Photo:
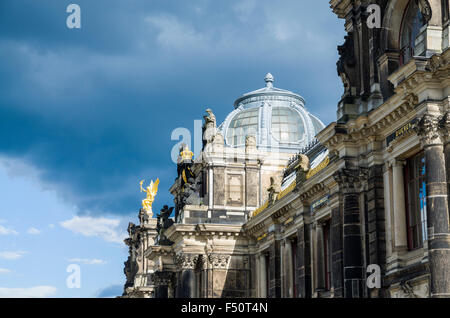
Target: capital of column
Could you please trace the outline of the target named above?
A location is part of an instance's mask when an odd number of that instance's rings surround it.
[[[223,269],[227,268],[229,260],[230,260],[230,255],[220,254],[214,253],[212,253],[208,255],[208,260],[210,264],[213,268]]]
[[[440,132],[440,127],[438,117],[428,114],[423,115],[423,116],[415,126],[414,129],[419,137],[423,146],[426,147],[435,145],[439,145],[443,143]]]
[[[179,270],[194,270],[200,257],[200,255],[196,255],[182,254],[183,255],[178,255],[174,256],[174,260],[177,268]]]
[[[397,159],[393,159],[391,162],[391,166],[394,167],[398,167],[402,168],[406,165],[406,161],[405,160]]]
[[[170,285],[173,281],[175,277],[174,272],[164,271],[157,271],[150,275],[150,279],[152,283],[156,286],[166,286]]]
[[[335,180],[339,185],[340,188],[345,192],[351,192],[356,191],[363,187],[365,183],[368,179],[368,170],[364,168],[358,169],[342,169],[335,173],[333,176]]]
[[[450,143],[450,113],[448,112],[447,111],[439,120],[439,130],[444,140],[445,144],[446,144]]]

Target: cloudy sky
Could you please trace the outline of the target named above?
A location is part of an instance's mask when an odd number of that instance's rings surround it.
[[[172,202],[168,189],[176,177],[176,168],[171,159],[171,150],[178,141],[170,139],[175,128],[186,128],[193,132],[195,120],[201,120],[206,108],[212,108],[220,123],[232,109],[234,100],[246,92],[263,87],[265,74],[270,71],[275,77],[275,86],[293,91],[305,97],[308,109],[326,124],[335,120],[337,102],[342,92],[342,85],[336,73],[337,46],[343,42],[344,26],[329,9],[328,1],[292,0],[57,0],[0,0],[0,296],[81,297],[110,297],[120,294],[124,282],[123,265],[128,251],[122,242],[128,221],[136,222],[142,196],[139,192],[139,180],[161,178],[160,190],[154,205],[156,209]],[[81,29],[68,29],[66,8],[71,2],[81,6]],[[67,288],[68,268],[69,264],[78,264],[81,270],[81,288]]]

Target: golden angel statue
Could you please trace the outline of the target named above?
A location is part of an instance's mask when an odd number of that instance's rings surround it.
[[[143,184],[145,180],[140,181],[140,186],[141,192],[145,192],[147,193],[147,197],[143,200],[142,201],[142,205],[144,209],[148,212],[152,212],[152,205],[158,190],[159,180],[158,178],[155,182],[151,181],[150,185],[147,187],[147,191],[143,188]]]

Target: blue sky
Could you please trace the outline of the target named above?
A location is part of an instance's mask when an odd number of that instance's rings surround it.
[[[308,109],[326,124],[336,119],[336,104],[343,90],[336,72],[337,46],[343,42],[344,26],[329,9],[328,1],[286,0],[273,1],[263,0],[94,0],[1,0],[0,5],[0,198],[0,296],[13,295],[55,297],[106,297],[120,294],[124,282],[123,265],[128,251],[122,243],[128,221],[136,222],[141,198],[138,181],[160,177],[160,190],[154,205],[156,209],[173,202],[168,190],[176,176],[176,168],[171,159],[171,149],[178,142],[170,140],[172,131],[181,126],[193,131],[195,120],[200,120],[206,108],[211,108],[220,123],[232,109],[234,100],[246,92],[262,87],[265,74],[270,71],[275,77],[275,86],[299,93],[306,99]],[[71,2],[81,6],[82,29],[78,30],[66,28],[66,8]],[[74,263],[81,267],[81,288],[66,288],[67,266]]]

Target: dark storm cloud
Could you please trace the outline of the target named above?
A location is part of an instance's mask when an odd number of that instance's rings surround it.
[[[161,182],[158,206],[172,201],[167,191],[174,179],[176,169],[170,159],[170,151],[175,142],[170,140],[172,129],[185,127],[193,131],[194,120],[200,119],[207,107],[212,108],[220,122],[232,109],[233,101],[243,93],[261,87],[264,74],[271,71],[276,77],[276,86],[300,93],[306,98],[309,110],[326,122],[333,120],[341,86],[335,72],[336,46],[342,41],[343,27],[330,10],[326,1],[288,0],[278,2],[247,0],[232,1],[206,0],[173,1],[115,0],[103,1],[5,0],[0,3],[0,155],[24,160],[39,170],[41,181],[57,189],[59,194],[79,207],[81,213],[107,213],[126,214],[138,209],[141,196],[138,191],[138,180],[160,177]],[[65,27],[66,7],[70,3],[78,3],[82,10],[82,30],[70,30]]]

